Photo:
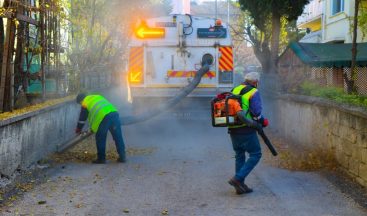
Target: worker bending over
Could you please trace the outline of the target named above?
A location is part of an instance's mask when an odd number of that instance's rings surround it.
[[[92,132],[95,133],[96,144],[97,148],[97,159],[91,162],[97,164],[106,164],[106,146],[107,132],[110,131],[115,142],[116,147],[119,157],[117,161],[122,163],[126,162],[125,147],[122,135],[121,126],[119,115],[116,108],[106,99],[100,95],[87,95],[83,93],[77,94],[76,101],[77,103],[81,104],[81,109],[78,123],[75,132],[78,134],[80,134],[85,123],[87,119]]]

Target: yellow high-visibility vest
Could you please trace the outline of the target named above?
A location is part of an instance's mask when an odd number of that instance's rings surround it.
[[[102,96],[98,95],[89,95],[84,98],[84,99],[82,103],[82,106],[86,108],[88,111],[88,121],[92,132],[96,133],[98,130],[100,124],[106,115],[112,112],[117,112],[117,109],[106,99]]]
[[[249,111],[249,103],[250,99],[257,91],[257,89],[256,88],[252,88],[251,90],[241,96],[241,100],[242,102],[241,106],[242,108],[246,113],[246,118],[247,118],[251,119],[252,117]],[[233,89],[232,92],[235,95],[240,95],[241,91],[247,86],[242,84]],[[229,128],[238,128],[246,126],[246,124],[242,124],[242,125],[229,126]]]

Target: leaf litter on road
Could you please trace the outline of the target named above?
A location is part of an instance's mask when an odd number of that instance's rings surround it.
[[[278,133],[270,132],[268,134],[271,141],[274,146],[278,152],[277,158],[271,155],[270,151],[264,147],[263,154],[264,152],[264,161],[268,164],[278,167],[290,170],[297,171],[312,171],[321,169],[325,168],[331,170],[335,170],[338,166],[334,155],[331,151],[327,151],[322,149],[312,148],[312,149],[293,144],[292,142],[280,137]]]
[[[88,163],[97,158],[97,151],[95,145],[95,138],[91,136],[74,146],[68,150],[62,153],[58,153],[51,155],[49,159],[57,163],[65,163],[69,162],[80,163]],[[156,147],[136,148],[138,147],[127,147],[126,152],[127,156],[142,156],[152,154],[156,149]],[[113,140],[108,140],[106,150],[106,158],[109,160],[118,160],[119,156],[116,151],[115,145]]]
[[[164,208],[161,213],[163,215],[168,215],[169,213],[168,214],[168,209],[166,208]]]

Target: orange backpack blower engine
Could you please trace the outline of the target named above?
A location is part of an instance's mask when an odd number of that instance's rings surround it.
[[[240,95],[234,95],[229,92],[225,92],[216,96],[211,102],[211,106],[212,126],[215,127],[226,127],[236,125],[241,125],[244,123],[248,126],[255,128],[264,141],[264,142],[275,157],[278,154],[268,138],[265,134],[261,125],[255,121],[251,119],[244,118],[242,119],[244,122],[241,122],[237,116],[236,109],[239,110],[234,106],[240,106],[242,103]]]
[[[212,126],[215,127],[226,127],[235,125],[239,125],[244,124],[238,119],[236,111],[235,106],[240,106],[241,102],[241,96],[237,95],[233,95],[233,94],[229,92],[225,92],[216,96],[211,102],[211,106]]]

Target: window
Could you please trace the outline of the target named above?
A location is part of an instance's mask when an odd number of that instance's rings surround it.
[[[332,15],[333,15],[340,12],[344,11],[344,0],[333,0],[331,1],[332,3]]]

